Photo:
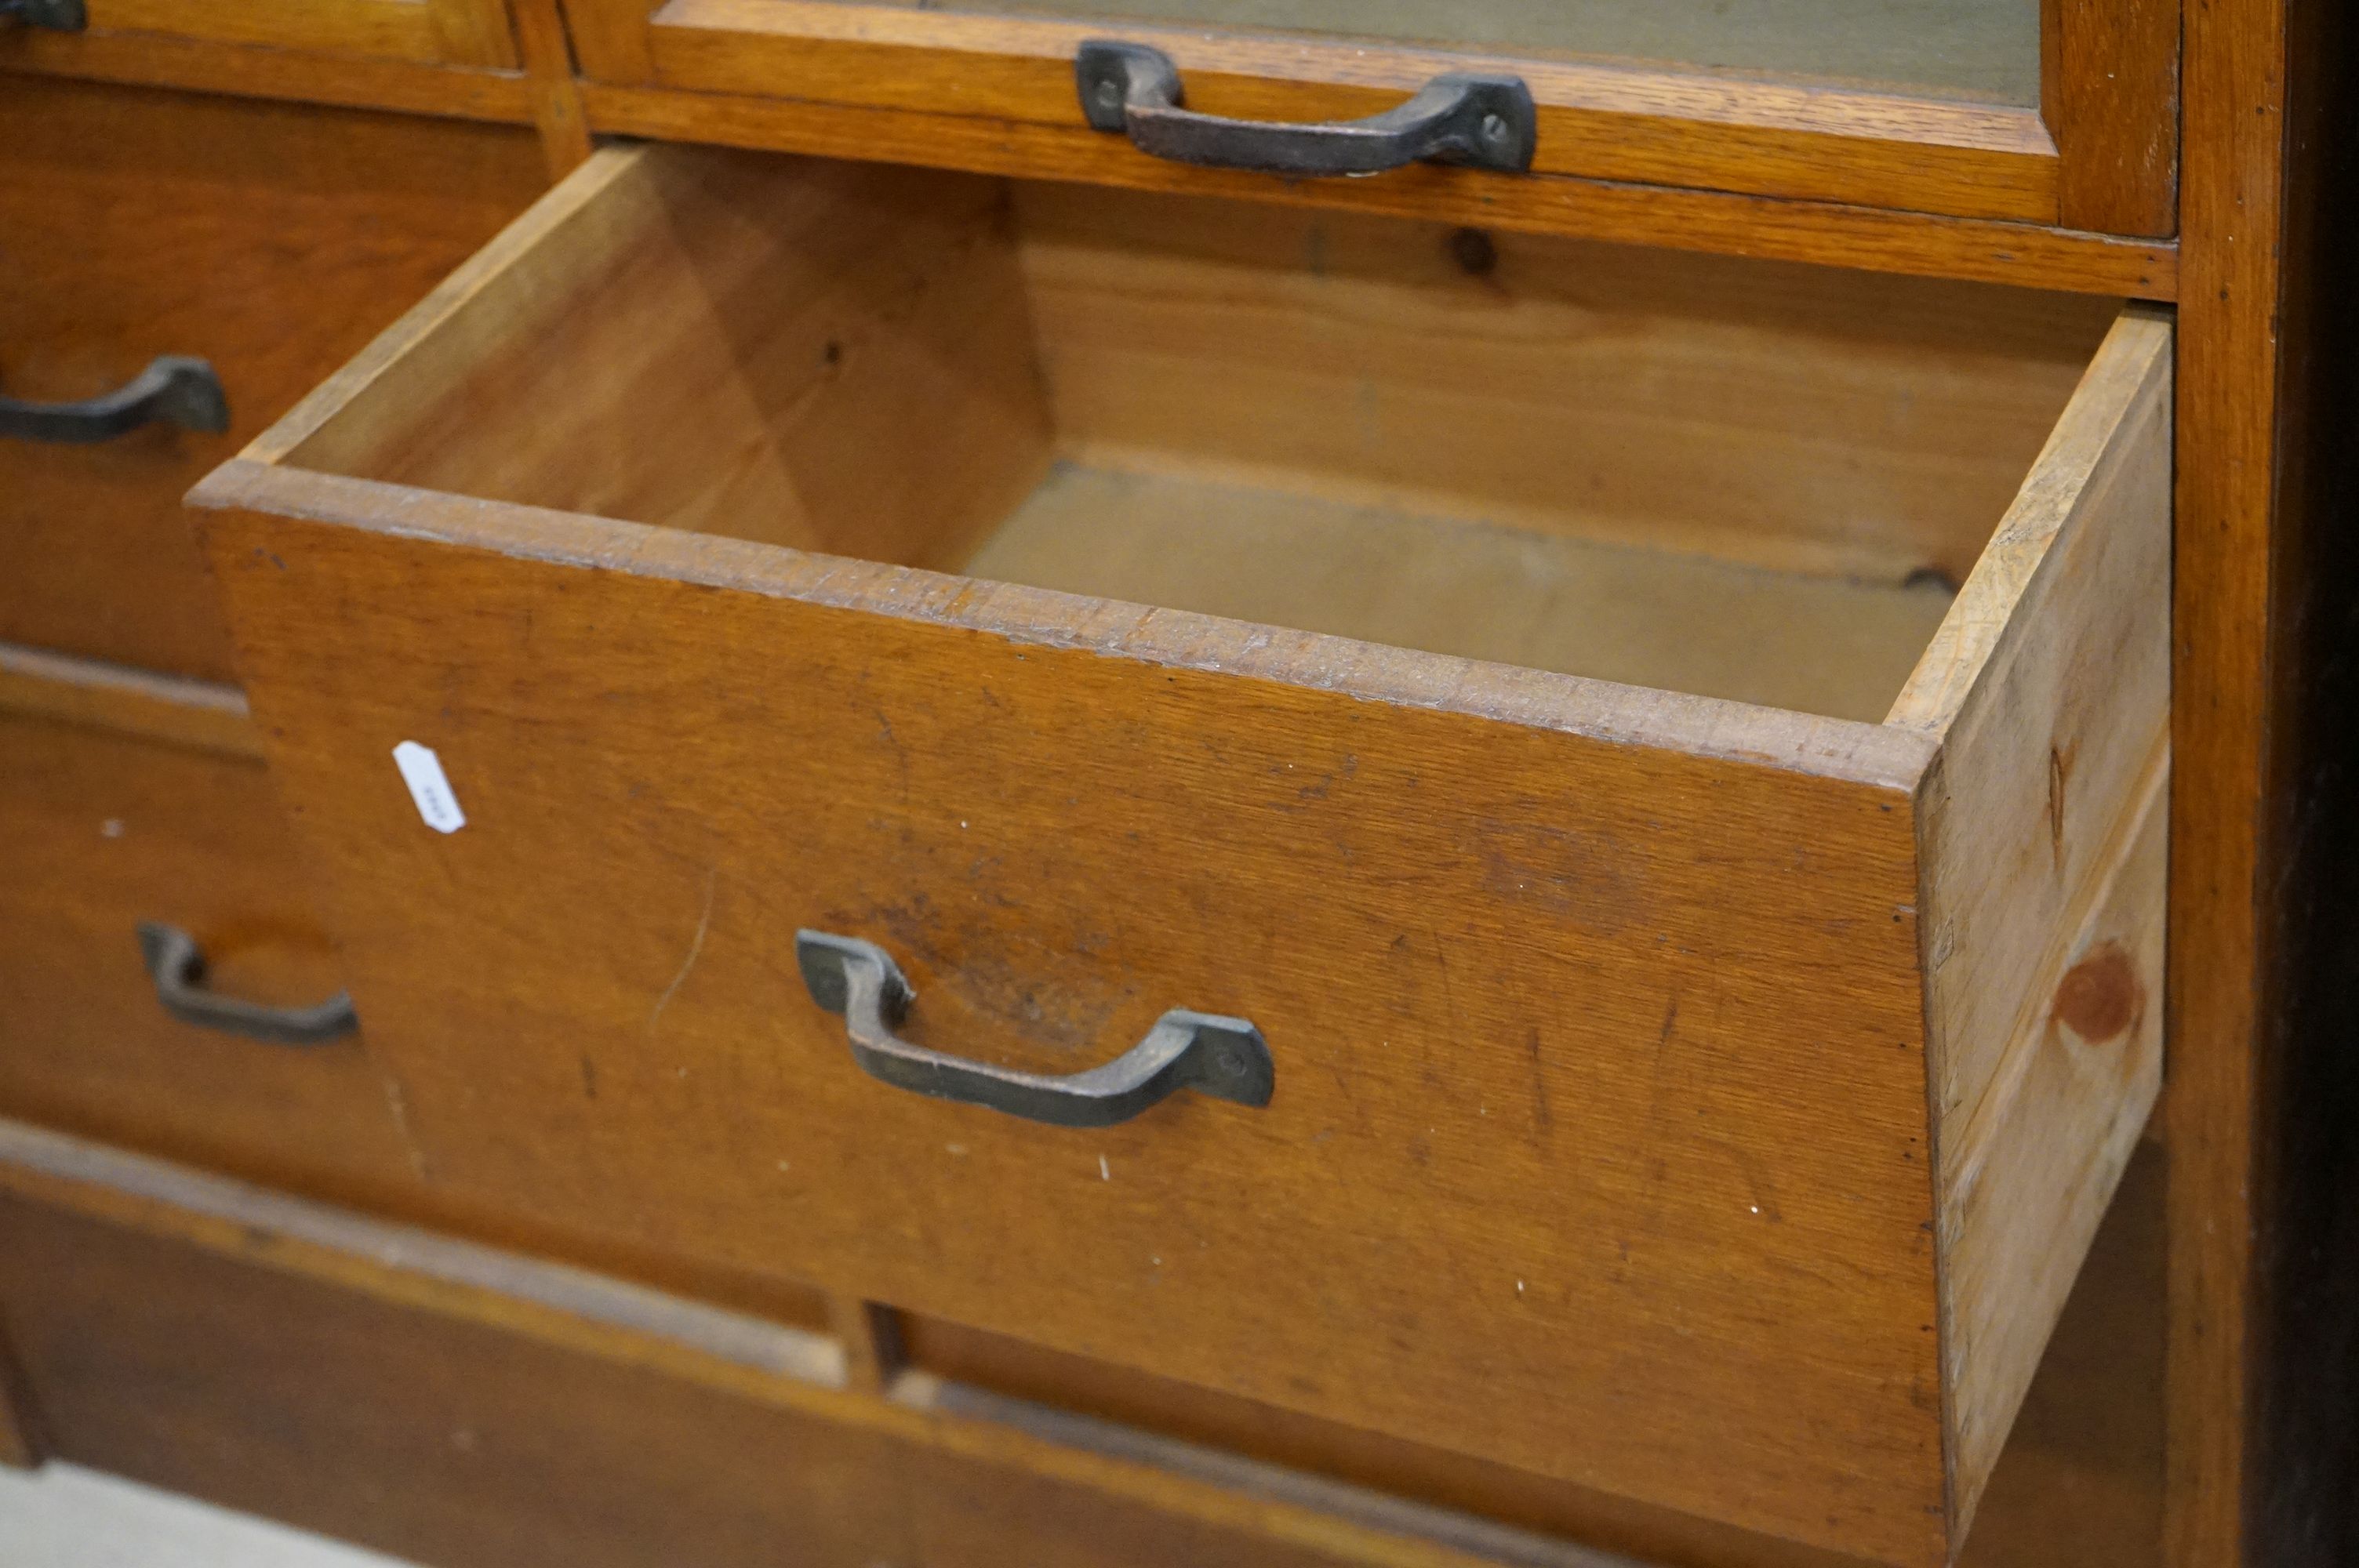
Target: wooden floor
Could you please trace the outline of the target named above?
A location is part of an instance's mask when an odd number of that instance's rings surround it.
[[[52,1464],[32,1474],[0,1468],[0,1560],[9,1568],[403,1568],[397,1560],[71,1465]]]

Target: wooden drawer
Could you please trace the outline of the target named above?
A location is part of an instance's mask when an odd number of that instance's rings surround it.
[[[261,430],[546,188],[535,142],[524,130],[326,109],[288,107],[24,77],[0,87],[0,395],[47,401],[89,398],[126,383],[159,354],[199,356],[210,362],[228,396],[230,429],[215,436],[156,423],[98,445],[59,445],[0,438],[0,639],[219,680],[232,676],[227,643],[179,500],[189,485]],[[245,6],[205,6],[206,13],[244,14]]]
[[[1025,0],[945,8],[922,0],[563,0],[593,122],[742,138],[755,124],[792,148],[1124,184],[1203,185],[1209,167],[1285,173],[1337,172],[1307,152],[1302,124],[1378,115],[1468,76],[1504,86],[1495,138],[1465,137],[1451,155],[1396,167],[1403,148],[1370,165],[1401,204],[1474,204],[1546,226],[1572,177],[2142,234],[2175,232],[2179,30],[2174,14],[2100,0],[1861,5],[1831,0],[1746,6],[1661,5],[1640,0],[1440,5],[1293,0]],[[1103,86],[1108,41],[1159,55],[1169,87],[1136,73],[1085,113],[1077,78]],[[1239,121],[1213,135],[1169,110]],[[1168,107],[1134,114],[1124,101]]]
[[[381,1192],[412,1179],[411,1157],[400,1135],[397,1083],[371,1060],[357,1037],[310,1047],[271,1044],[178,1020],[164,1010],[143,966],[138,925],[167,922],[193,935],[209,959],[208,983],[221,993],[270,1005],[316,1004],[342,989],[338,962],[306,899],[286,827],[259,762],[0,712],[0,1112],[293,1185],[343,1194]]]
[[[253,46],[431,64],[514,69],[519,60],[505,0],[245,0],[228,6],[206,0],[73,0],[72,7],[49,6],[59,26],[13,28],[0,36],[0,61],[12,47],[48,46],[60,29],[110,41],[146,38]]]
[[[830,1289],[1759,1530],[1894,1563],[1940,1562],[1956,1543],[2157,1085],[2166,687],[2169,320],[2095,302],[867,167],[674,148],[603,154],[194,496],[272,762],[322,869],[375,1047],[398,1074],[435,1180],[475,1203]],[[1106,1063],[1174,1007],[1251,1021],[1275,1065],[1266,1106],[1186,1092],[1091,1131],[925,1098],[864,1075],[797,967],[800,927],[877,943],[916,987],[905,1031],[923,1047],[1042,1075]],[[393,751],[430,749],[442,778],[414,797]]]
[[[913,1369],[874,1395],[844,1387],[839,1348],[807,1332],[0,1122],[0,1408],[51,1454],[321,1529],[428,1564],[771,1565],[791,1541],[794,1563],[845,1568],[1179,1568],[1179,1564],[1387,1568],[1842,1568],[1852,1562],[1770,1542],[1647,1539],[1562,1515],[1543,1488],[1467,1487],[1480,1514],[1406,1500],[1397,1473],[1379,1492],[1318,1475],[1341,1455],[1283,1441],[1311,1470],[1260,1461]],[[2159,1557],[2160,1176],[2156,1160],[2132,1163],[1993,1485],[1964,1568],[2152,1568]],[[1230,1430],[1223,1444],[1268,1447]]]

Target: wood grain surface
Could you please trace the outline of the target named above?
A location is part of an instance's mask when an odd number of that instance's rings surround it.
[[[2258,1126],[2274,1112],[2280,911],[2273,907],[2275,800],[2290,800],[2277,720],[2287,696],[2271,678],[2280,616],[2298,592],[2278,572],[2293,538],[2332,524],[2293,510],[2277,485],[2284,296],[2289,5],[2283,0],[2189,5],[2185,16],[2182,231],[2192,243],[2175,401],[2182,458],[2177,470],[2173,609],[2174,752],[2169,1136],[2170,1140],[2169,1560],[2172,1568],[2285,1563],[2263,1530],[2260,1500],[2267,1485],[2265,1257],[2256,1230],[2273,1206]],[[2279,1374],[2292,1383],[2318,1376],[2306,1367]]]
[[[2187,8],[2183,226],[2196,264],[2182,319],[2175,672],[2172,1043],[2171,1053],[2171,1563],[2332,1564],[2359,1556],[2359,1433],[2349,1414],[2359,1402],[2359,1247],[2352,1238],[2359,1074],[2350,1045],[2359,1008],[2359,901],[2349,875],[2354,777],[2348,762],[2359,694],[2348,652],[2359,582],[2348,430],[2359,330],[2346,274],[2354,178],[2346,121],[2359,46],[2347,6],[2244,1]]]
[[[0,644],[0,710],[92,726],[259,762],[262,751],[244,695],[234,686],[168,676],[10,644]]]
[[[486,122],[529,123],[536,114],[532,90],[523,72],[467,67],[383,55],[320,53],[151,32],[63,31],[13,27],[0,34],[0,70],[11,79],[25,75],[190,91],[293,103],[385,110]]]
[[[1928,217],[1866,207],[1560,176],[1529,176],[1509,182],[1429,164],[1373,179],[1288,182],[1256,174],[1163,163],[1136,155],[1124,141],[1083,130],[984,120],[943,113],[848,108],[777,98],[622,85],[592,80],[581,88],[592,129],[602,133],[949,168],[1033,178],[1084,181],[1093,186],[1218,195],[1270,204],[1392,213],[1512,231],[1565,233],[1628,243],[2151,299],[2177,297],[2176,244],[2165,240],[2126,240],[2026,222]]]
[[[1878,206],[1921,212],[2053,222],[2058,215],[2055,147],[2036,111],[1849,88],[1348,40],[1128,23],[1120,37],[1163,49],[1180,68],[1190,107],[1239,118],[1295,121],[1353,118],[1390,109],[1437,74],[1451,71],[1508,72],[1527,82],[1538,108],[1534,171]],[[1046,125],[1090,137],[1075,100],[1071,61],[1080,41],[1104,34],[1105,21],[960,13],[820,0],[674,0],[647,23],[654,82],[694,92],[782,97],[854,109],[951,112],[981,121]],[[1517,177],[1491,175],[1486,183],[1513,186]]]
[[[179,503],[187,486],[272,420],[532,200],[544,183],[528,136],[503,129],[10,77],[0,95],[0,262],[14,281],[0,296],[0,386],[14,397],[85,398],[122,384],[161,352],[206,356],[223,380],[234,418],[227,435],[204,437],[158,426],[87,448],[11,441],[0,447],[0,639],[221,681],[233,677],[226,643]]]
[[[490,1205],[757,1271],[769,1269],[1683,1508],[1741,1511],[1741,1519],[1919,1560],[1940,1553],[1938,1411],[1908,786],[1925,754],[1899,732],[1667,697],[1129,610],[1077,622],[1073,601],[619,524],[462,503],[431,513],[434,545],[370,528],[380,487],[295,474],[319,523],[223,512],[208,523],[270,752],[331,882],[373,1034],[397,1071],[440,1182]],[[1266,1113],[1184,1101],[1135,1125],[1084,1137],[897,1097],[851,1067],[837,1023],[801,998],[788,945],[798,924],[886,939],[926,998],[922,1038],[1047,1070],[1099,1061],[1172,1004],[1252,1016],[1275,1043],[1284,1087]],[[471,822],[447,839],[418,826],[385,752],[402,738],[437,748]],[[1841,1053],[1844,1114],[1831,1120],[1802,1058]],[[1706,752],[1607,736],[1658,729],[1658,713],[1717,741]],[[1584,801],[1579,831],[1530,825],[1537,804],[1570,790]],[[1844,1439],[1814,1446],[1796,1412],[1820,1402]],[[299,651],[328,631],[341,650],[330,678]],[[1189,1174],[1216,1166],[1239,1202],[1210,1201]],[[1437,696],[1386,692],[1388,665]],[[510,1040],[495,1065],[462,1043]]]
[[[775,1563],[787,1545],[804,1562],[853,1568],[1049,1563],[1061,1568],[1241,1563],[1408,1568],[1635,1568],[1625,1559],[1440,1509],[907,1373],[883,1396],[843,1389],[833,1346],[804,1331],[224,1181],[13,1123],[0,1130],[0,1306],[24,1326],[27,1378],[60,1416],[60,1454],[436,1563]]]
[[[261,1044],[173,1020],[158,1003],[135,936],[138,921],[163,920],[190,930],[208,954],[211,983],[231,994],[277,1005],[315,1003],[342,988],[335,950],[306,898],[299,865],[266,778],[256,762],[32,718],[0,715],[0,853],[10,871],[0,882],[0,916],[10,937],[0,952],[0,1105],[7,1113],[301,1188],[353,1195],[406,1184],[414,1173],[400,1130],[398,1092],[356,1040],[301,1052]]]
[[[2181,0],[2042,0],[2042,115],[2059,147],[2058,218],[2065,226],[2123,234],[2163,236],[2178,232]]]
[[[781,543],[917,562],[955,559],[1060,442],[1079,454],[1153,454],[1366,494],[1425,479],[1463,492],[1450,389],[1483,392],[1463,418],[1582,405],[1580,387],[1485,373],[1518,332],[1465,311],[1516,299],[1527,336],[1594,308],[1396,225],[1131,226],[954,178],[656,150],[598,157],[199,493],[274,759],[330,875],[375,1030],[419,1114],[421,1152],[459,1201],[563,1232],[903,1306],[1815,1544],[1905,1562],[1944,1552],[1986,1475],[2152,1084],[2133,1071],[2028,1126],[2009,1108],[2043,1037],[2030,1000],[1952,1018],[1940,966],[2029,941],[2020,988],[2060,984],[2151,781],[2164,702],[2154,631],[2169,327],[2135,312],[2116,322],[2060,420],[2018,390],[2048,384],[2051,302],[1988,298],[1987,356],[1924,384],[2052,432],[1888,726],[1854,725],[778,549]],[[832,1021],[799,1005],[781,939],[800,925],[887,939],[927,998],[925,1038],[1044,1069],[1102,1060],[1164,1005],[1232,1011],[1302,1043],[1309,1085],[1250,1118],[1197,1106],[1086,1141],[897,1100],[848,1072]],[[1748,439],[1761,399],[1721,404],[1714,323],[1733,316],[1764,368],[1818,344],[1814,276],[1738,294],[1706,264],[1621,304],[1637,359],[1597,382],[1660,388],[1663,442],[1624,441],[1623,461],[1671,472],[1719,417]],[[2038,1218],[1969,1205],[1924,1119],[1927,1071],[1967,1179],[2017,1137],[2088,1153],[2019,1191]],[[1851,439],[1879,368],[1855,318],[1785,397]],[[471,818],[462,835],[386,834],[408,812],[384,753],[400,739],[435,746]],[[2019,798],[2065,853],[2017,898],[1972,830],[2008,837]],[[1179,1172],[1211,1160],[1277,1203],[1277,1231],[1179,1198]],[[1436,436],[1376,418],[1371,438],[1326,410],[1422,374]],[[1880,435],[1906,460],[1984,455],[1989,416]],[[1921,1296],[1951,1249],[1968,1260],[1943,1372]],[[1627,1165],[1561,1162],[1560,1128],[1598,1148],[1637,1125]],[[1583,800],[1576,838],[1520,844],[1567,786]],[[1842,1115],[1812,1092],[1810,1058],[1848,1039]],[[1910,285],[1868,318],[1897,344],[1923,341]],[[1943,1059],[1920,1056],[1920,962],[1930,963]],[[1434,1287],[1516,1262],[1511,1301]],[[1660,1112],[1673,1044],[1713,1063]],[[1843,1444],[1804,1443],[1796,1414],[1832,1397]],[[1518,1412],[1534,1366],[1581,1398]],[[1381,1191],[1396,1220],[1380,1254],[1356,1218]],[[457,1042],[513,1037],[497,1079]],[[1420,1081],[1415,1063],[1447,1036],[1454,1071]],[[1451,953],[1513,951],[1462,984]],[[1828,1262],[1792,1276],[1794,1222]],[[963,1197],[969,1159],[990,1173],[990,1205]],[[1874,1344],[1884,1415],[1855,1381]],[[1716,1309],[1700,1281],[1748,1280]],[[1493,1112],[1529,1131],[1503,1153]]]
[[[825,1342],[810,1335],[11,1125],[0,1129],[0,1309],[32,1326],[28,1360],[82,1459],[439,1563],[542,1562],[517,1539],[537,1527],[555,1562],[774,1562],[783,1541],[813,1544],[802,1561],[1117,1568],[1138,1563],[1345,1563],[1397,1568],[1634,1568],[1608,1541],[1665,1568],[1846,1568],[1844,1561],[1669,1519],[1669,1533],[1630,1537],[1631,1506],[1606,1498],[1603,1523],[1564,1488],[1480,1466],[1104,1368],[1077,1380],[1074,1362],[959,1334],[967,1368],[995,1388],[921,1370],[897,1374],[883,1399],[834,1388]],[[2058,1331],[1963,1560],[1972,1568],[2151,1568],[2159,1523],[2161,1158],[2150,1146],[2132,1166]],[[1471,1484],[1472,1498],[1502,1524],[1414,1498]],[[653,1433],[681,1446],[678,1458],[637,1453]],[[679,1536],[650,1539],[658,1506]],[[91,1344],[122,1345],[114,1357],[80,1355]],[[856,1499],[886,1498],[882,1519]]]

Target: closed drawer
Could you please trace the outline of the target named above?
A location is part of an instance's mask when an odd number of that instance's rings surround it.
[[[159,355],[206,360],[228,401],[228,428],[219,433],[158,421],[88,445],[0,438],[0,640],[219,680],[233,676],[226,641],[179,500],[191,483],[261,430],[546,189],[535,141],[520,129],[148,92],[24,76],[0,87],[0,396],[45,403],[92,399],[126,384]]]
[[[841,1292],[1866,1558],[1931,1563],[1953,1548],[2157,1086],[2166,716],[2169,322],[2114,304],[677,147],[603,154],[194,496],[273,765],[324,874],[375,1045],[399,1076],[433,1177],[472,1202]],[[1271,1094],[1181,1091],[1089,1130],[932,1098],[868,1076],[798,963],[799,928],[874,944],[915,989],[897,1047],[867,1018],[865,1060],[887,1077],[1073,1119],[1071,1083],[978,1085],[970,1063],[1061,1076],[1114,1060],[1174,1008],[1251,1022],[1272,1064]],[[1252,1053],[1215,1029],[1200,1089]],[[433,753],[432,787],[405,788],[403,742]]]
[[[353,1035],[304,1046],[185,1022],[165,1011],[143,961],[139,925],[167,923],[194,938],[209,964],[203,982],[216,994],[255,1003],[301,1008],[326,1001],[342,989],[335,953],[308,903],[287,829],[260,762],[46,719],[0,713],[0,1112],[308,1190],[372,1195],[409,1182],[413,1170],[398,1121],[397,1088]]]
[[[15,51],[46,62],[71,63],[73,49],[60,37],[79,37],[108,46],[187,42],[250,46],[439,65],[515,69],[518,59],[505,0],[245,0],[229,6],[204,0],[47,0],[22,27],[0,35],[0,63]]]
[[[915,0],[564,0],[592,120],[622,125],[684,124],[705,110],[800,146],[1118,183],[1203,181],[1207,167],[1294,174],[1386,173],[1397,201],[1473,200],[1545,222],[1554,177],[1569,176],[2086,227],[2076,118],[2120,135],[2147,121],[2154,60],[2147,25],[2114,23],[2108,60],[2123,80],[2100,104],[2083,108],[2084,82],[2041,70],[2043,50],[2071,51],[2074,69],[2099,54],[2076,20],[2017,4],[1783,5],[1776,9],[1648,5],[1640,0],[1567,5],[1330,4],[1327,0],[1050,0],[947,7]],[[1304,124],[1374,117],[1419,101],[1420,118],[1450,103],[1448,82],[1472,76],[1505,89],[1437,116],[1468,131],[1443,151],[1431,137],[1408,136],[1375,155],[1303,133]],[[2102,183],[2107,193],[2137,181],[2119,169]],[[1244,123],[1212,128],[1171,111]],[[1101,46],[1128,46],[1127,70]],[[1496,115],[1497,135],[1473,132]]]

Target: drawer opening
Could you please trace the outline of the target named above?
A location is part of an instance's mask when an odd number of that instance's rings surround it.
[[[346,373],[336,407],[282,456],[292,466],[1854,719],[1886,718],[2118,310],[2117,301],[1662,253],[1412,222],[709,149],[662,146],[603,157],[536,213],[533,243],[496,244],[443,294],[448,319],[430,350]]]

